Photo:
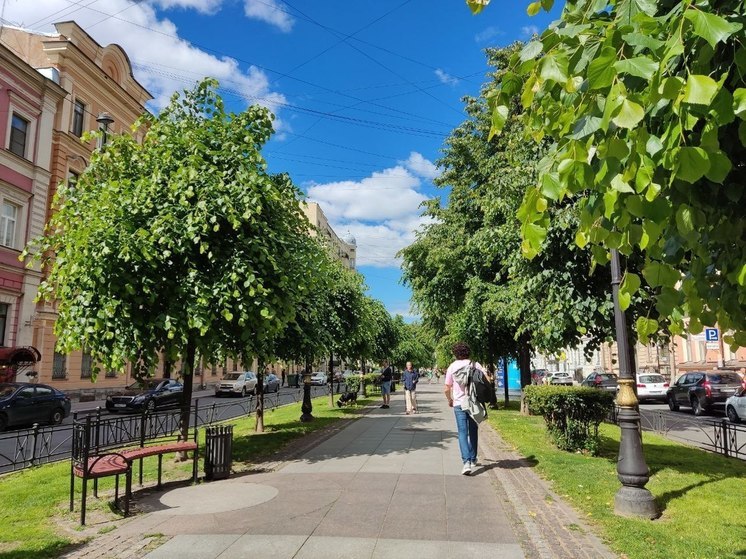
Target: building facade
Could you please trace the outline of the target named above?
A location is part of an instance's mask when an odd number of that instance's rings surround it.
[[[33,200],[38,235],[52,212],[51,202],[58,184],[73,179],[84,170],[96,145],[94,141],[83,142],[80,137],[86,132],[100,128],[96,118],[102,113],[108,113],[113,120],[108,129],[113,133],[128,132],[132,124],[146,112],[145,105],[152,97],[147,90],[134,79],[130,62],[125,52],[117,45],[101,46],[74,22],[55,23],[56,33],[44,34],[18,28],[4,27],[0,43],[31,67],[47,74],[66,93],[49,103],[48,127],[50,131],[45,139],[45,150],[49,151],[46,175],[39,179],[47,195]],[[38,380],[67,391],[84,389],[91,386],[92,361],[89,354],[79,351],[65,356],[55,351],[54,324],[57,316],[54,302],[42,302],[35,306],[24,295],[23,308],[13,320],[17,320],[28,329],[23,338],[40,351],[41,359],[37,366]],[[98,379],[98,387],[121,386],[123,381],[118,372],[110,372]]]
[[[40,277],[38,266],[29,269],[19,258],[28,241],[42,234],[46,220],[51,175],[53,126],[56,110],[66,93],[57,83],[32,67],[10,50],[0,44],[0,173],[0,347],[15,348],[33,345],[33,320]],[[10,380],[16,373],[3,363],[0,367],[0,376]],[[23,375],[33,369],[19,372],[18,380],[28,380]]]
[[[340,260],[343,265],[351,269],[355,269],[356,265],[356,239],[348,232],[341,239],[332,228],[318,203],[314,202],[302,202],[301,207],[312,227],[310,234],[313,236],[319,235],[328,242],[333,256]]]

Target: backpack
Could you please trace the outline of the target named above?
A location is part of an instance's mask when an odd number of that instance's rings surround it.
[[[491,396],[492,386],[481,370],[480,370],[474,366],[473,362],[469,362],[467,374],[467,388],[466,393],[470,395],[470,388],[472,384],[475,389],[475,396],[477,401],[481,404],[488,404],[491,400]]]

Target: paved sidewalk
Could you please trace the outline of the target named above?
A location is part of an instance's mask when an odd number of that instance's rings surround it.
[[[462,476],[453,415],[442,395],[442,385],[424,385],[418,387],[419,415],[405,416],[401,393],[394,394],[391,409],[375,409],[305,453],[300,459],[278,464],[275,470],[172,490],[140,498],[136,505],[147,513],[121,523],[117,529],[67,557],[130,557],[198,559],[251,557],[255,559],[411,558],[419,557],[452,559],[491,556],[507,559],[538,558],[614,558],[571,509],[536,476],[530,464],[512,452],[489,426],[480,427],[480,466],[472,476]]]

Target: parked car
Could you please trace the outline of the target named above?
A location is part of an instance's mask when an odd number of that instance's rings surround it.
[[[726,400],[743,389],[743,382],[740,376],[734,372],[712,371],[693,371],[683,375],[667,390],[667,399],[669,407],[672,411],[677,411],[682,406],[691,407],[694,415],[699,416],[703,414],[715,405],[725,404]]]
[[[564,372],[553,372],[548,374],[549,384],[552,385],[558,385],[573,386],[573,377],[570,373]]]
[[[669,386],[662,375],[655,373],[639,373],[637,377],[637,395],[640,402],[655,400],[666,401],[667,397],[666,393]]]
[[[109,412],[128,411],[139,411],[146,410],[151,412],[163,408],[180,406],[183,395],[183,385],[175,380],[154,378],[145,380],[143,383],[135,382],[127,387],[122,392],[106,396],[106,408]]]
[[[611,373],[601,372],[592,372],[582,381],[581,386],[589,387],[612,391],[616,392],[618,389],[618,381],[617,376]]]
[[[323,385],[327,384],[327,377],[326,373],[322,372],[314,372],[310,378],[310,385]]]
[[[215,396],[219,397],[224,394],[245,396],[256,393],[257,377],[255,373],[250,371],[226,372],[220,382],[215,385]]]
[[[43,384],[15,383],[0,383],[0,431],[5,430],[8,426],[21,425],[30,425],[34,423],[44,423],[59,424],[70,414],[71,406],[70,399],[62,392],[52,387]]]
[[[277,392],[280,390],[281,380],[274,374],[270,373],[263,376],[263,383],[264,387],[263,389],[264,393]]]
[[[737,423],[746,420],[746,385],[741,390],[726,400],[726,413],[729,420],[733,423]]]

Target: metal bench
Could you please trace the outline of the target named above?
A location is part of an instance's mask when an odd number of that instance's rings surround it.
[[[71,458],[70,511],[74,510],[75,477],[82,479],[81,503],[81,524],[85,526],[88,480],[94,480],[94,496],[97,496],[98,479],[115,475],[115,505],[128,516],[132,490],[132,472],[134,463],[139,461],[139,485],[143,484],[143,458],[158,456],[158,488],[162,487],[162,458],[165,453],[193,452],[192,480],[197,483],[198,458],[197,429],[190,429],[189,440],[179,440],[179,412],[158,412],[126,417],[101,417],[100,411],[94,416],[90,415],[82,419],[75,418],[73,424],[73,446]],[[119,504],[119,475],[125,475],[125,486],[124,509]]]

